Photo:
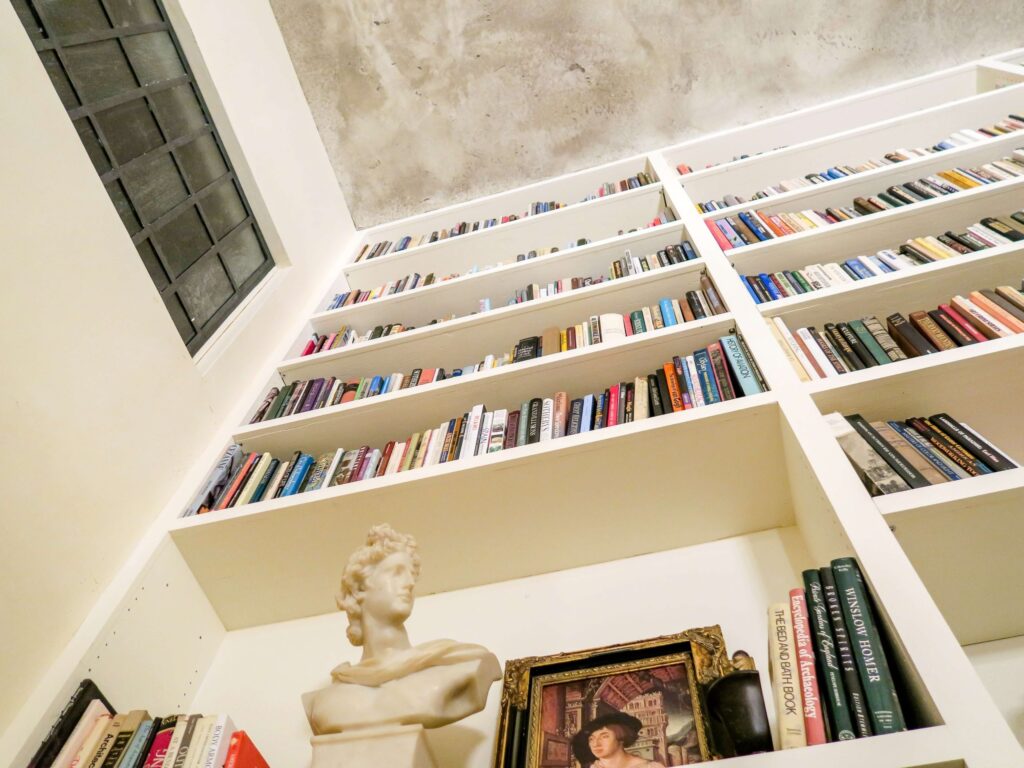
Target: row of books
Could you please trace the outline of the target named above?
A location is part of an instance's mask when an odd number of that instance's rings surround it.
[[[568,277],[544,285],[532,284],[514,292],[505,305],[512,305],[574,290],[603,282],[607,279],[617,279],[692,260],[697,260],[698,256],[691,243],[685,239],[678,244],[671,244],[651,254],[635,258],[627,248],[624,255],[610,264],[607,276],[585,277]],[[361,335],[346,325],[331,333],[323,334],[314,333],[299,355],[305,356],[410,329],[399,324],[380,326]],[[329,309],[360,303],[376,296],[361,299],[357,297],[358,290],[336,295]],[[481,298],[478,304],[478,312],[490,311],[493,307],[490,298]],[[441,320],[433,320],[432,325]]]
[[[610,385],[606,390],[570,399],[566,392],[528,399],[517,409],[489,410],[481,403],[441,424],[377,448],[366,445],[353,449],[342,448],[316,456],[298,451],[288,460],[280,460],[267,453],[241,454],[238,446],[231,446],[184,515],[195,514],[232,507],[464,459],[703,406],[766,391],[766,384],[742,338],[731,334],[686,356],[677,356],[650,374]]]
[[[812,326],[791,331],[781,317],[773,317],[769,323],[798,374],[802,380],[828,378],[879,365],[1024,333],[1024,293],[1004,284],[993,290],[972,291],[968,296],[957,295],[932,310],[910,312],[907,317],[898,312],[887,316],[885,329],[874,315],[846,322],[824,324],[822,332]]]
[[[491,369],[539,357],[624,338],[714,315],[723,314],[727,311],[710,279],[701,275],[700,289],[686,292],[682,299],[665,298],[653,305],[637,309],[625,314],[609,313],[591,316],[587,321],[564,328],[553,327],[544,331],[542,335],[520,339],[511,351],[500,355],[488,355],[482,360],[462,367],[429,369],[415,368],[410,374],[396,373],[344,380],[333,377],[294,381],[282,388],[272,387],[251,419],[250,424],[306,412]]]
[[[177,714],[155,718],[143,709],[119,714],[92,680],[84,679],[65,706],[29,764],[30,768],[267,768],[266,762],[245,731],[237,730],[227,715]]]
[[[756,191],[750,197],[757,200],[829,182],[915,158],[929,156],[935,153],[958,147],[974,145],[1002,135],[1015,132],[1024,128],[1024,117],[1011,115],[1003,120],[976,130],[964,129],[956,131],[933,145],[910,149],[900,148],[887,153],[881,157],[867,160],[857,165],[839,165],[798,177],[782,180],[778,183]],[[703,213],[747,203],[748,199],[738,195],[728,194],[719,199],[696,203],[698,210]]]
[[[709,169],[728,162],[733,162],[758,156],[766,153],[784,149],[787,145],[780,145],[780,146],[758,152],[735,155],[729,160],[705,163],[704,169]],[[694,168],[686,163],[679,163],[676,167],[677,172],[681,175],[687,175],[694,172]]]
[[[355,261],[369,260],[422,245],[452,238],[469,233],[516,221],[520,219],[556,210],[566,207],[568,203],[553,201],[531,202],[529,209],[521,214],[510,214],[473,222],[461,221],[452,226],[421,235],[405,235],[393,241],[382,241],[364,245]],[[586,196],[580,203],[621,192],[638,188],[655,183],[656,178],[646,172],[642,171],[616,183],[608,182],[601,184],[595,192]]]
[[[881,250],[873,254],[859,256],[839,262],[809,264],[800,269],[740,276],[753,300],[759,304],[895,272],[1018,241],[1024,240],[1024,209],[1005,216],[987,217],[967,227],[960,234],[949,229],[943,234],[913,238],[894,248]]]
[[[889,640],[877,618],[877,608],[856,559],[848,557],[833,560],[829,566],[802,571],[804,586],[790,591],[788,601],[770,605],[768,619],[770,673],[781,749],[786,749],[848,740],[908,730],[887,654]]]
[[[905,420],[867,421],[859,413],[844,417],[836,412],[826,417],[832,431],[871,495],[887,494],[1017,468],[1018,464],[989,440],[968,425],[942,412],[928,417],[913,417]]]
[[[763,210],[752,209],[738,212],[734,215],[705,220],[710,232],[722,249],[727,250],[770,240],[805,231],[809,231],[851,219],[900,207],[1019,177],[1024,175],[1024,148],[1016,148],[1012,155],[974,167],[957,167],[901,184],[891,186],[874,196],[862,196],[854,198],[852,206],[828,207],[823,210],[806,209],[801,211],[770,213]]]

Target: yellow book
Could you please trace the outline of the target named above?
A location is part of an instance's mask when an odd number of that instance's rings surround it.
[[[567,334],[564,329],[559,332],[560,346],[560,351],[563,352],[567,351]]]
[[[914,238],[910,241],[938,259],[945,259],[950,258],[948,254],[943,252],[936,248],[923,237],[917,237],[919,238]]]
[[[965,189],[981,186],[980,184],[953,170],[939,171],[938,176],[948,181],[955,186]]]

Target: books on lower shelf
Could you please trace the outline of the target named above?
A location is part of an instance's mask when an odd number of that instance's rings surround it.
[[[820,331],[814,326],[790,329],[781,317],[770,318],[767,322],[802,380],[829,378],[863,369],[1024,333],[1024,293],[1004,284],[993,290],[985,289],[951,297],[948,303],[940,304],[933,310],[912,311],[906,316],[897,312],[885,317],[885,328],[875,315],[836,323],[825,323]]]
[[[1019,466],[1016,462],[968,424],[958,421],[945,412],[926,417],[913,417],[903,420],[867,420],[859,414],[844,416],[832,412],[826,419],[834,435],[867,489],[874,496],[892,493],[1013,469]]]
[[[782,180],[752,193],[749,200],[742,196],[727,193],[722,198],[695,203],[699,212],[706,213],[743,204],[755,200],[767,198],[804,188],[811,187],[919,157],[923,157],[954,148],[974,145],[1024,128],[1024,117],[1010,114],[1007,118],[976,130],[966,129],[958,130],[932,145],[909,149],[903,148],[895,149],[881,156],[853,165],[837,165],[796,177]]]
[[[584,393],[572,398],[564,391],[526,399],[518,409],[488,409],[482,402],[438,425],[389,442],[380,449],[367,445],[339,449],[316,456],[297,451],[287,460],[255,452],[244,454],[233,445],[208,479],[196,500],[184,511],[183,516],[218,510],[474,457],[713,404],[766,391],[765,381],[742,338],[732,333],[689,355],[675,357],[657,370],[612,384],[602,392]]]
[[[528,210],[520,214],[508,214],[472,222],[460,221],[446,228],[419,235],[410,235],[402,236],[393,241],[386,240],[364,245],[355,259],[356,262],[374,259],[411,248],[460,236],[469,233],[513,222],[524,218],[565,208],[567,203],[554,201],[532,202]],[[584,202],[612,195],[618,192],[635,189],[655,183],[656,177],[643,170],[634,175],[618,181],[602,183],[595,192],[584,197],[580,202]]]
[[[893,248],[880,250],[874,254],[856,256],[841,262],[813,263],[798,269],[739,276],[755,302],[761,304],[905,270],[1024,240],[1024,209],[1004,216],[987,217],[965,228],[959,233],[952,230],[933,236],[929,235],[913,238]]]
[[[124,713],[117,712],[92,680],[84,679],[66,704],[40,748],[29,763],[30,768],[267,768],[267,764],[245,731],[237,730],[228,715],[174,714],[156,718],[144,710],[134,710]]]
[[[786,749],[860,738],[907,730],[907,724],[900,703],[900,698],[887,656],[884,627],[877,621],[877,609],[855,558],[834,559],[830,566],[802,571],[804,586],[790,591],[788,600],[769,607],[769,648],[770,672],[781,749]]]
[[[735,215],[706,219],[705,224],[723,251],[780,238],[800,232],[809,231],[852,219],[945,196],[1010,179],[1024,176],[1024,148],[1016,148],[1011,155],[974,167],[956,167],[901,184],[891,186],[873,196],[860,196],[853,199],[852,206],[827,207],[822,210],[808,209],[798,211],[773,213],[758,209],[739,211]]]

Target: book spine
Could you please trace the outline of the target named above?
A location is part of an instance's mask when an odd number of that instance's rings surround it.
[[[872,733],[867,703],[850,642],[850,638],[843,615],[840,599],[831,567],[823,567],[819,571],[823,595],[835,643],[836,656],[847,696],[846,700],[849,705],[851,718],[857,738],[870,737]]]
[[[845,622],[850,634],[855,659],[863,686],[874,734],[892,733],[907,730],[873,613],[868,602],[868,592],[859,568],[853,558],[840,558],[832,562],[832,568]]]
[[[807,742],[798,679],[796,656],[793,644],[793,628],[790,604],[778,603],[769,608],[769,629],[768,633],[770,669],[770,676],[776,711],[776,722],[782,750],[806,746]]]
[[[827,743],[825,724],[820,695],[813,648],[813,643],[808,616],[806,598],[803,589],[797,588],[789,592],[794,644],[803,704],[803,714],[807,746]]]
[[[918,488],[932,485],[915,467],[908,462],[887,442],[880,436],[860,414],[853,414],[845,418],[867,442],[911,488]]]
[[[1016,464],[1007,457],[997,451],[989,444],[979,439],[972,433],[967,432],[960,424],[943,412],[930,417],[930,421],[934,423],[976,458],[998,472],[1015,468]]]
[[[809,624],[812,637],[822,706],[828,720],[830,741],[850,740],[856,738],[831,628],[829,616],[819,572],[813,568],[803,572]]]

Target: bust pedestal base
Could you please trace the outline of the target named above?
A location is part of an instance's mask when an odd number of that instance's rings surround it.
[[[426,742],[423,726],[419,725],[395,725],[355,730],[341,733],[313,736],[310,740],[313,749],[312,768],[380,768],[384,766],[391,768],[438,768]]]

